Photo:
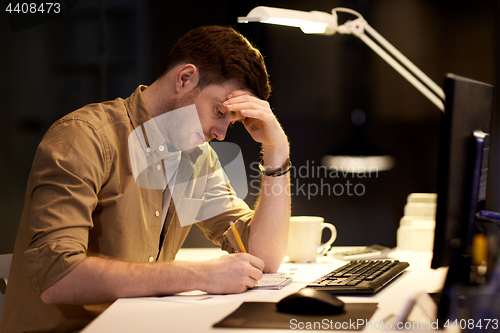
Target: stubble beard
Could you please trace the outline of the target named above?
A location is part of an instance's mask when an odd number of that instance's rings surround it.
[[[195,88],[185,96],[181,98],[174,98],[167,101],[166,100],[165,113],[174,110],[190,105],[195,104],[196,97],[197,97],[199,93],[199,89]]]
[[[199,88],[195,88],[182,98],[171,99],[166,102],[165,109],[165,113],[184,107],[194,104],[197,97],[200,92]],[[189,153],[197,148],[195,146],[194,148],[185,151]]]

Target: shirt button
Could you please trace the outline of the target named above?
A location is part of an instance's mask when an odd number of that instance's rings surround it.
[[[160,164],[158,164],[156,168],[157,168],[157,169],[159,172],[162,168]]]
[[[158,217],[159,217],[160,214],[158,210],[156,211],[155,212],[155,216]]]
[[[165,148],[164,147],[163,145],[160,145],[158,149],[159,149],[160,152],[163,152]]]
[[[147,147],[146,150],[147,153],[150,153],[151,152],[151,148],[149,147]]]
[[[154,259],[151,255],[148,259],[148,260],[150,263],[154,261]]]

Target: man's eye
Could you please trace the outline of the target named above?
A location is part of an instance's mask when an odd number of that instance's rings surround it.
[[[216,114],[220,116],[224,116],[224,112],[222,112],[218,107],[216,110]]]

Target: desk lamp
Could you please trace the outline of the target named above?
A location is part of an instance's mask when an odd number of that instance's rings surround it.
[[[459,318],[463,315],[479,320],[486,318],[497,317],[500,311],[498,305],[498,273],[500,269],[497,240],[493,232],[490,259],[485,258],[484,252],[488,246],[484,240],[476,241],[481,233],[478,229],[478,221],[484,221],[486,215],[494,217],[488,222],[499,223],[495,220],[500,218],[499,213],[484,211],[487,184],[489,145],[489,136],[492,126],[494,95],[492,86],[484,83],[448,74],[445,81],[447,111],[442,123],[440,140],[438,168],[438,198],[432,268],[449,266],[437,313],[440,323]],[[305,33],[332,35],[336,33],[355,35],[359,38],[405,78],[444,113],[445,92],[370,26],[358,12],[344,8],[334,8],[331,14],[316,11],[306,12],[266,7],[256,7],[245,17],[238,18],[238,22],[260,22],[299,27]],[[337,12],[350,13],[358,18],[338,26]],[[415,302],[411,301],[404,313],[409,313]]]
[[[238,23],[259,22],[295,27],[299,27],[305,34],[315,34],[332,35],[336,33],[345,34],[351,34],[359,38],[408,81],[444,113],[444,103],[445,95],[443,89],[439,86],[367,23],[360,13],[347,8],[333,8],[331,14],[325,12],[315,11],[308,12],[278,8],[260,6],[251,10],[246,17],[238,17]],[[327,167],[345,170],[346,166],[353,166],[353,172],[367,172],[367,165],[377,165],[377,171],[389,170],[392,166],[392,158],[388,156],[352,157],[326,155],[321,162]],[[356,19],[347,21],[339,26],[337,12],[348,13],[354,15]]]

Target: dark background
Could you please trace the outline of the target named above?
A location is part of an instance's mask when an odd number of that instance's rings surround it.
[[[49,22],[14,33],[3,7],[0,16],[0,112],[3,126],[0,132],[0,253],[11,253],[23,206],[26,182],[37,145],[52,122],[69,112],[89,103],[129,96],[139,84],[151,84],[160,72],[167,54],[177,39],[193,28],[208,24],[231,25],[248,37],[264,54],[273,88],[270,103],[289,137],[294,168],[320,166],[321,156],[352,149],[355,136],[367,145],[395,158],[395,169],[364,178],[353,176],[335,178],[314,176],[294,177],[291,183],[302,185],[302,191],[292,188],[293,215],[321,215],[338,228],[337,245],[367,245],[378,241],[396,245],[396,232],[408,194],[415,192],[435,192],[440,111],[358,39],[349,35],[320,36],[303,34],[299,29],[259,24],[236,24],[236,18],[247,14],[255,6],[262,5],[310,11],[317,10],[329,12],[334,7],[348,7],[360,12],[371,25],[436,82],[442,86],[444,74],[450,72],[499,86],[500,5],[498,1],[447,0],[273,1],[206,1],[86,0],[80,2],[66,14]],[[249,180],[257,174],[251,163],[259,160],[259,145],[253,141],[240,124],[229,130],[226,140],[237,143],[242,149]],[[497,171],[500,155],[498,128],[499,119],[495,114],[488,205],[491,210],[500,211],[500,179]],[[340,183],[346,190],[342,195],[314,195],[306,189],[331,187]],[[349,117],[355,109],[362,109],[368,116],[363,126],[354,126]],[[347,195],[347,181],[364,188],[363,196]],[[207,246],[195,233],[186,246]],[[251,206],[255,201],[255,189],[251,189],[247,201]],[[353,18],[340,16],[341,21]]]

